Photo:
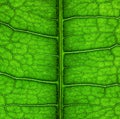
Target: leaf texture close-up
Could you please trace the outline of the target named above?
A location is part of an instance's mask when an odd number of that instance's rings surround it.
[[[0,0],[0,119],[120,119],[120,0]]]

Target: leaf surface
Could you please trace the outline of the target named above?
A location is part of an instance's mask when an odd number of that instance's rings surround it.
[[[111,119],[120,119],[120,89],[119,85],[120,79],[120,34],[120,4],[119,0],[67,0],[18,0],[1,0],[0,3],[0,119]]]

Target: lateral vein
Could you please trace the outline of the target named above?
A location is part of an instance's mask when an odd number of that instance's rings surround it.
[[[92,84],[67,84],[63,86],[67,88],[67,87],[71,87],[82,86],[89,86],[96,87],[107,88],[116,86],[120,86],[120,84],[119,83],[109,84],[103,85],[105,84],[94,84],[90,83]]]
[[[42,83],[51,84],[57,84],[57,81],[45,81],[37,79],[31,78],[24,78],[16,77],[6,73],[2,72],[0,72],[0,76],[1,75],[11,78],[15,80],[19,80],[30,81]]]
[[[3,104],[5,105],[0,105],[0,107],[5,106],[3,107],[13,106],[26,107],[56,107],[58,105],[56,104]]]
[[[0,20],[0,24],[5,26],[13,30],[13,31],[26,33],[34,35],[43,37],[47,38],[58,39],[58,37],[54,36],[47,35],[45,34],[41,34],[39,33],[26,30],[18,29],[13,27],[7,23],[5,23],[1,21]]]
[[[94,18],[98,18],[109,19],[115,19],[119,20],[120,18],[120,17],[112,16],[73,16],[65,18],[64,17],[64,21],[68,21],[74,19],[85,19],[92,18],[90,19]]]
[[[63,53],[67,54],[74,54],[83,53],[90,52],[99,51],[110,50],[118,46],[120,46],[120,44],[115,44],[109,47],[106,47],[93,49],[84,50],[74,51],[67,51]]]

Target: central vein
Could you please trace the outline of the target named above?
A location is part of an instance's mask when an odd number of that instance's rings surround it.
[[[58,97],[58,119],[64,119],[62,118],[63,116],[63,66],[64,68],[63,63],[64,52],[63,49],[63,0],[59,0],[58,6],[59,10],[58,18],[59,17],[58,19],[59,25],[58,24],[59,29],[58,27],[59,31],[58,29],[59,33],[59,81],[58,92],[59,90]]]

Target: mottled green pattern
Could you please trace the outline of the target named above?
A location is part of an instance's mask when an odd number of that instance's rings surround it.
[[[57,47],[56,37],[51,35],[56,35],[56,0],[49,1],[37,0],[3,0],[0,3],[0,119],[56,119],[56,104],[57,96],[56,98],[57,93],[56,88],[55,81],[57,77]]]
[[[64,60],[65,69],[64,72],[64,83],[67,84],[64,93],[64,101],[65,105],[64,110],[64,119],[120,119],[120,89],[119,85],[120,81],[120,44],[119,46],[120,40],[120,18],[119,20],[120,12],[120,0],[65,0],[64,9],[64,15],[65,19],[64,26],[64,37],[65,35],[64,44],[65,44],[64,49],[66,53]]]
[[[120,66],[120,0],[0,0],[0,119],[120,119]]]

